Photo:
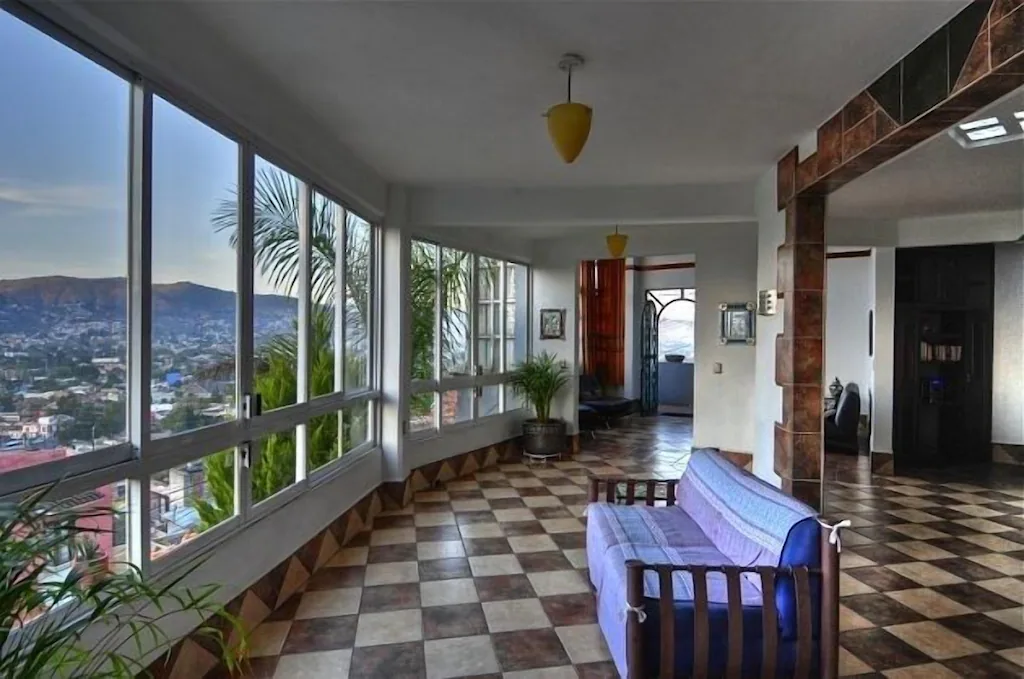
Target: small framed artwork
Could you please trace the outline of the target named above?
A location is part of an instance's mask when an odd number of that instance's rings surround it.
[[[751,345],[755,344],[755,329],[756,307],[755,303],[723,303],[719,305],[720,315],[720,345],[740,343]]]
[[[540,339],[565,339],[565,309],[540,309]]]

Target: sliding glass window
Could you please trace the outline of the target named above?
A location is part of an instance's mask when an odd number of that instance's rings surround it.
[[[407,429],[409,433],[429,432],[513,410],[519,407],[504,385],[513,366],[528,355],[529,343],[526,295],[529,289],[529,268],[519,263],[504,261],[422,241],[413,241],[410,262],[412,348],[411,367],[411,394]]]

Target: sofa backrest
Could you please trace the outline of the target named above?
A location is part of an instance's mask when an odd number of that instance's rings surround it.
[[[850,382],[845,386],[837,404],[835,418],[836,427],[845,434],[856,435],[861,412],[861,405],[859,388],[856,383]]]
[[[712,449],[702,449],[693,452],[680,483],[680,505],[692,517],[720,551],[737,566],[777,566],[812,565],[803,559],[818,558],[816,511],[728,461]],[[787,543],[799,537],[791,534],[800,522],[808,520],[814,524],[814,549],[809,551]]]
[[[680,481],[678,496],[681,508],[694,519],[720,552],[735,565],[747,567],[756,566],[795,566],[820,567],[820,531],[816,511],[782,491],[734,465],[712,449],[695,450]],[[775,599],[783,639],[794,639],[797,632],[795,587],[791,575],[777,578]],[[812,576],[812,598],[816,603],[820,594],[819,579]],[[760,578],[755,576],[745,579],[760,591]],[[817,617],[817,603],[812,614]]]

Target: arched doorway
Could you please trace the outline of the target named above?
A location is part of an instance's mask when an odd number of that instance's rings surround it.
[[[696,288],[647,289],[645,307],[652,304],[654,313],[653,334],[656,344],[655,357],[651,362],[653,379],[649,382],[657,391],[656,412],[668,415],[693,416],[693,374],[695,354],[695,320]],[[644,368],[648,358],[644,355]],[[644,383],[644,394],[648,387]]]

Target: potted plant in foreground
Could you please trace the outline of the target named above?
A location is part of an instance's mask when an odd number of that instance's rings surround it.
[[[571,374],[567,363],[546,352],[540,354],[529,358],[517,365],[511,376],[510,383],[515,393],[520,396],[533,407],[536,417],[523,422],[523,446],[528,455],[539,457],[547,457],[561,454],[566,449],[567,439],[566,421],[551,417],[551,404],[558,393],[567,383]]]

